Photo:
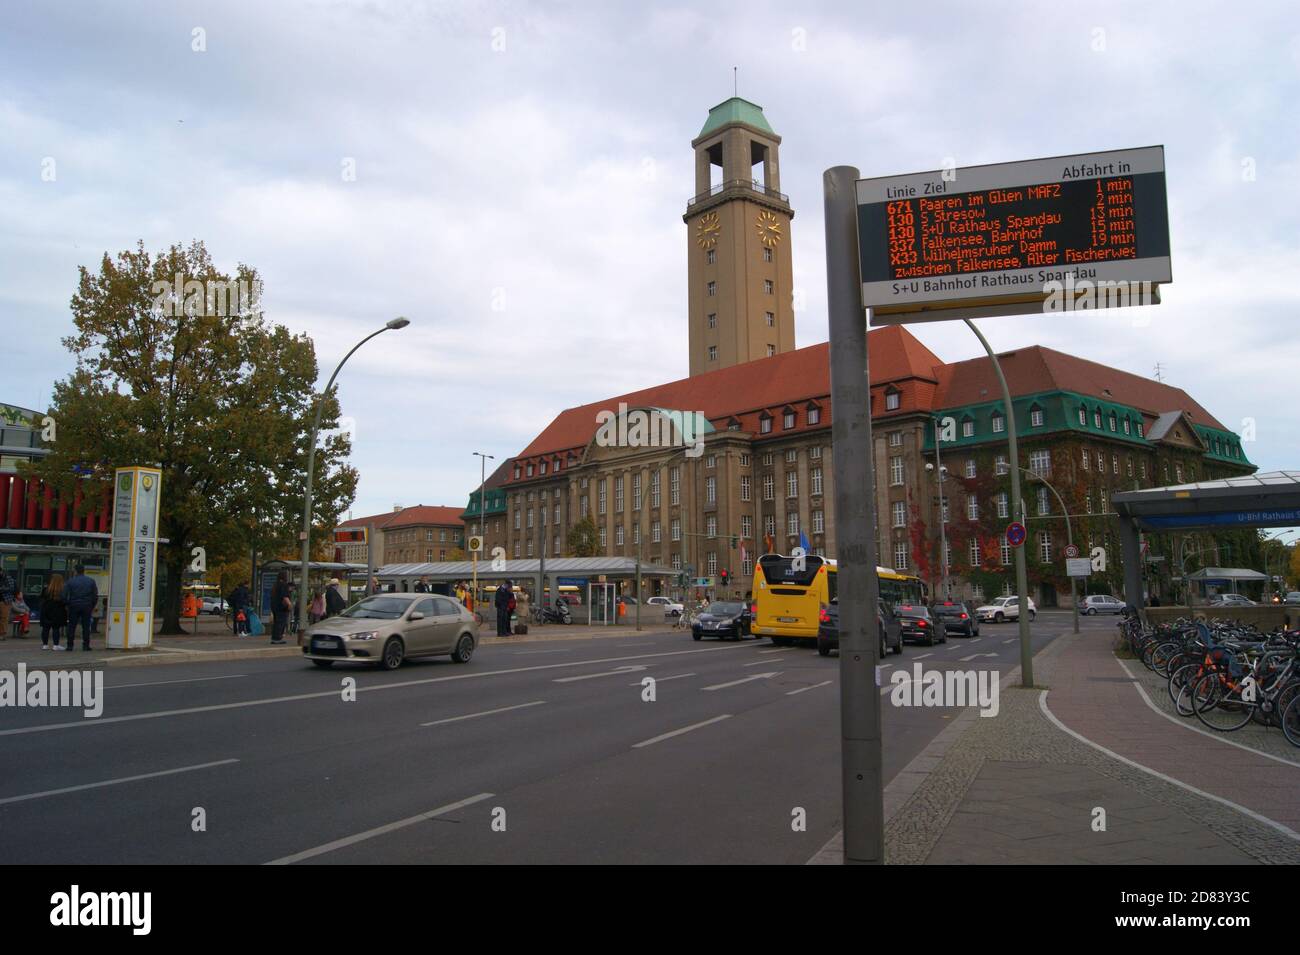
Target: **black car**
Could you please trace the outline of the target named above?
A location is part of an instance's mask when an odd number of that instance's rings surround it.
[[[749,635],[752,618],[749,605],[738,601],[730,602],[714,601],[692,622],[692,636],[696,641],[705,636],[716,636],[720,639],[728,639],[739,640],[743,637]]]
[[[837,601],[822,605],[819,614],[819,623],[817,645],[819,655],[828,656],[832,650],[839,650],[839,632],[838,628],[839,610]],[[902,654],[902,636],[899,620],[885,606],[882,601],[878,608],[877,621],[881,637],[879,653],[881,658],[891,651],[897,654]]]
[[[935,603],[930,609],[931,615],[935,622],[943,627],[946,632],[953,632],[963,634],[968,637],[974,637],[979,635],[979,624],[971,608],[961,601],[946,600],[942,602]]]
[[[903,641],[922,642],[929,646],[946,642],[946,632],[944,626],[937,623],[924,605],[897,605],[894,609],[899,619]]]

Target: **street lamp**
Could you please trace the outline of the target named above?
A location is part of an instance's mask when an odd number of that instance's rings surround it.
[[[945,599],[950,598],[949,587],[949,569],[948,550],[946,542],[946,524],[944,512],[944,505],[943,486],[949,469],[939,463],[938,430],[936,425],[936,443],[935,452],[936,460],[934,464],[927,463],[925,467],[928,472],[938,472],[939,505],[939,522],[941,541],[941,551],[940,560],[942,571],[942,591]]]
[[[471,452],[481,458],[480,511],[480,517],[478,534],[485,544],[486,538],[485,509],[485,466],[487,458],[495,460],[495,456],[479,452]],[[477,566],[478,552],[474,550],[472,560],[472,572],[473,576],[471,604],[473,613],[477,615],[478,598],[477,577]]]
[[[307,596],[309,573],[310,535],[313,486],[314,460],[317,436],[323,411],[323,402],[344,364],[366,342],[388,330],[399,330],[409,325],[410,321],[403,316],[388,321],[384,327],[365,337],[352,348],[338,364],[317,401],[313,425],[310,437],[301,537],[301,576],[298,599],[299,633],[303,632],[300,625],[307,619]]]
[[[1061,496],[1055,487],[1041,473],[1021,467],[1019,469],[1029,476],[1031,481],[1039,481],[1049,489],[1057,499],[1066,522],[1067,538],[1067,546],[1073,547],[1072,530],[1068,510]],[[1077,593],[1077,582],[1075,577],[1070,576],[1071,594],[1073,610],[1073,631],[1076,635],[1080,632]]]

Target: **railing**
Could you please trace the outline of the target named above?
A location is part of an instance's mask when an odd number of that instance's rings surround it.
[[[788,196],[755,180],[734,179],[721,182],[713,186],[706,192],[697,195],[688,201],[688,207],[729,190],[740,189],[753,191],[777,199],[783,203],[788,202]]]

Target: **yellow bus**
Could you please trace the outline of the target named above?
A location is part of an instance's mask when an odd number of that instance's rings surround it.
[[[767,554],[760,557],[755,568],[752,592],[752,634],[770,637],[775,644],[803,641],[816,642],[819,612],[822,605],[837,598],[837,566],[835,560],[807,555],[803,571],[794,569],[794,558],[776,554]],[[877,570],[881,598],[889,607],[906,603],[925,603],[925,587],[919,578],[878,565]]]

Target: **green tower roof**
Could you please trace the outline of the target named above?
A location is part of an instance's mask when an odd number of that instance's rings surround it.
[[[760,106],[738,97],[733,97],[712,108],[699,135],[704,136],[730,123],[739,122],[755,127],[768,133],[775,134],[764,116]]]

